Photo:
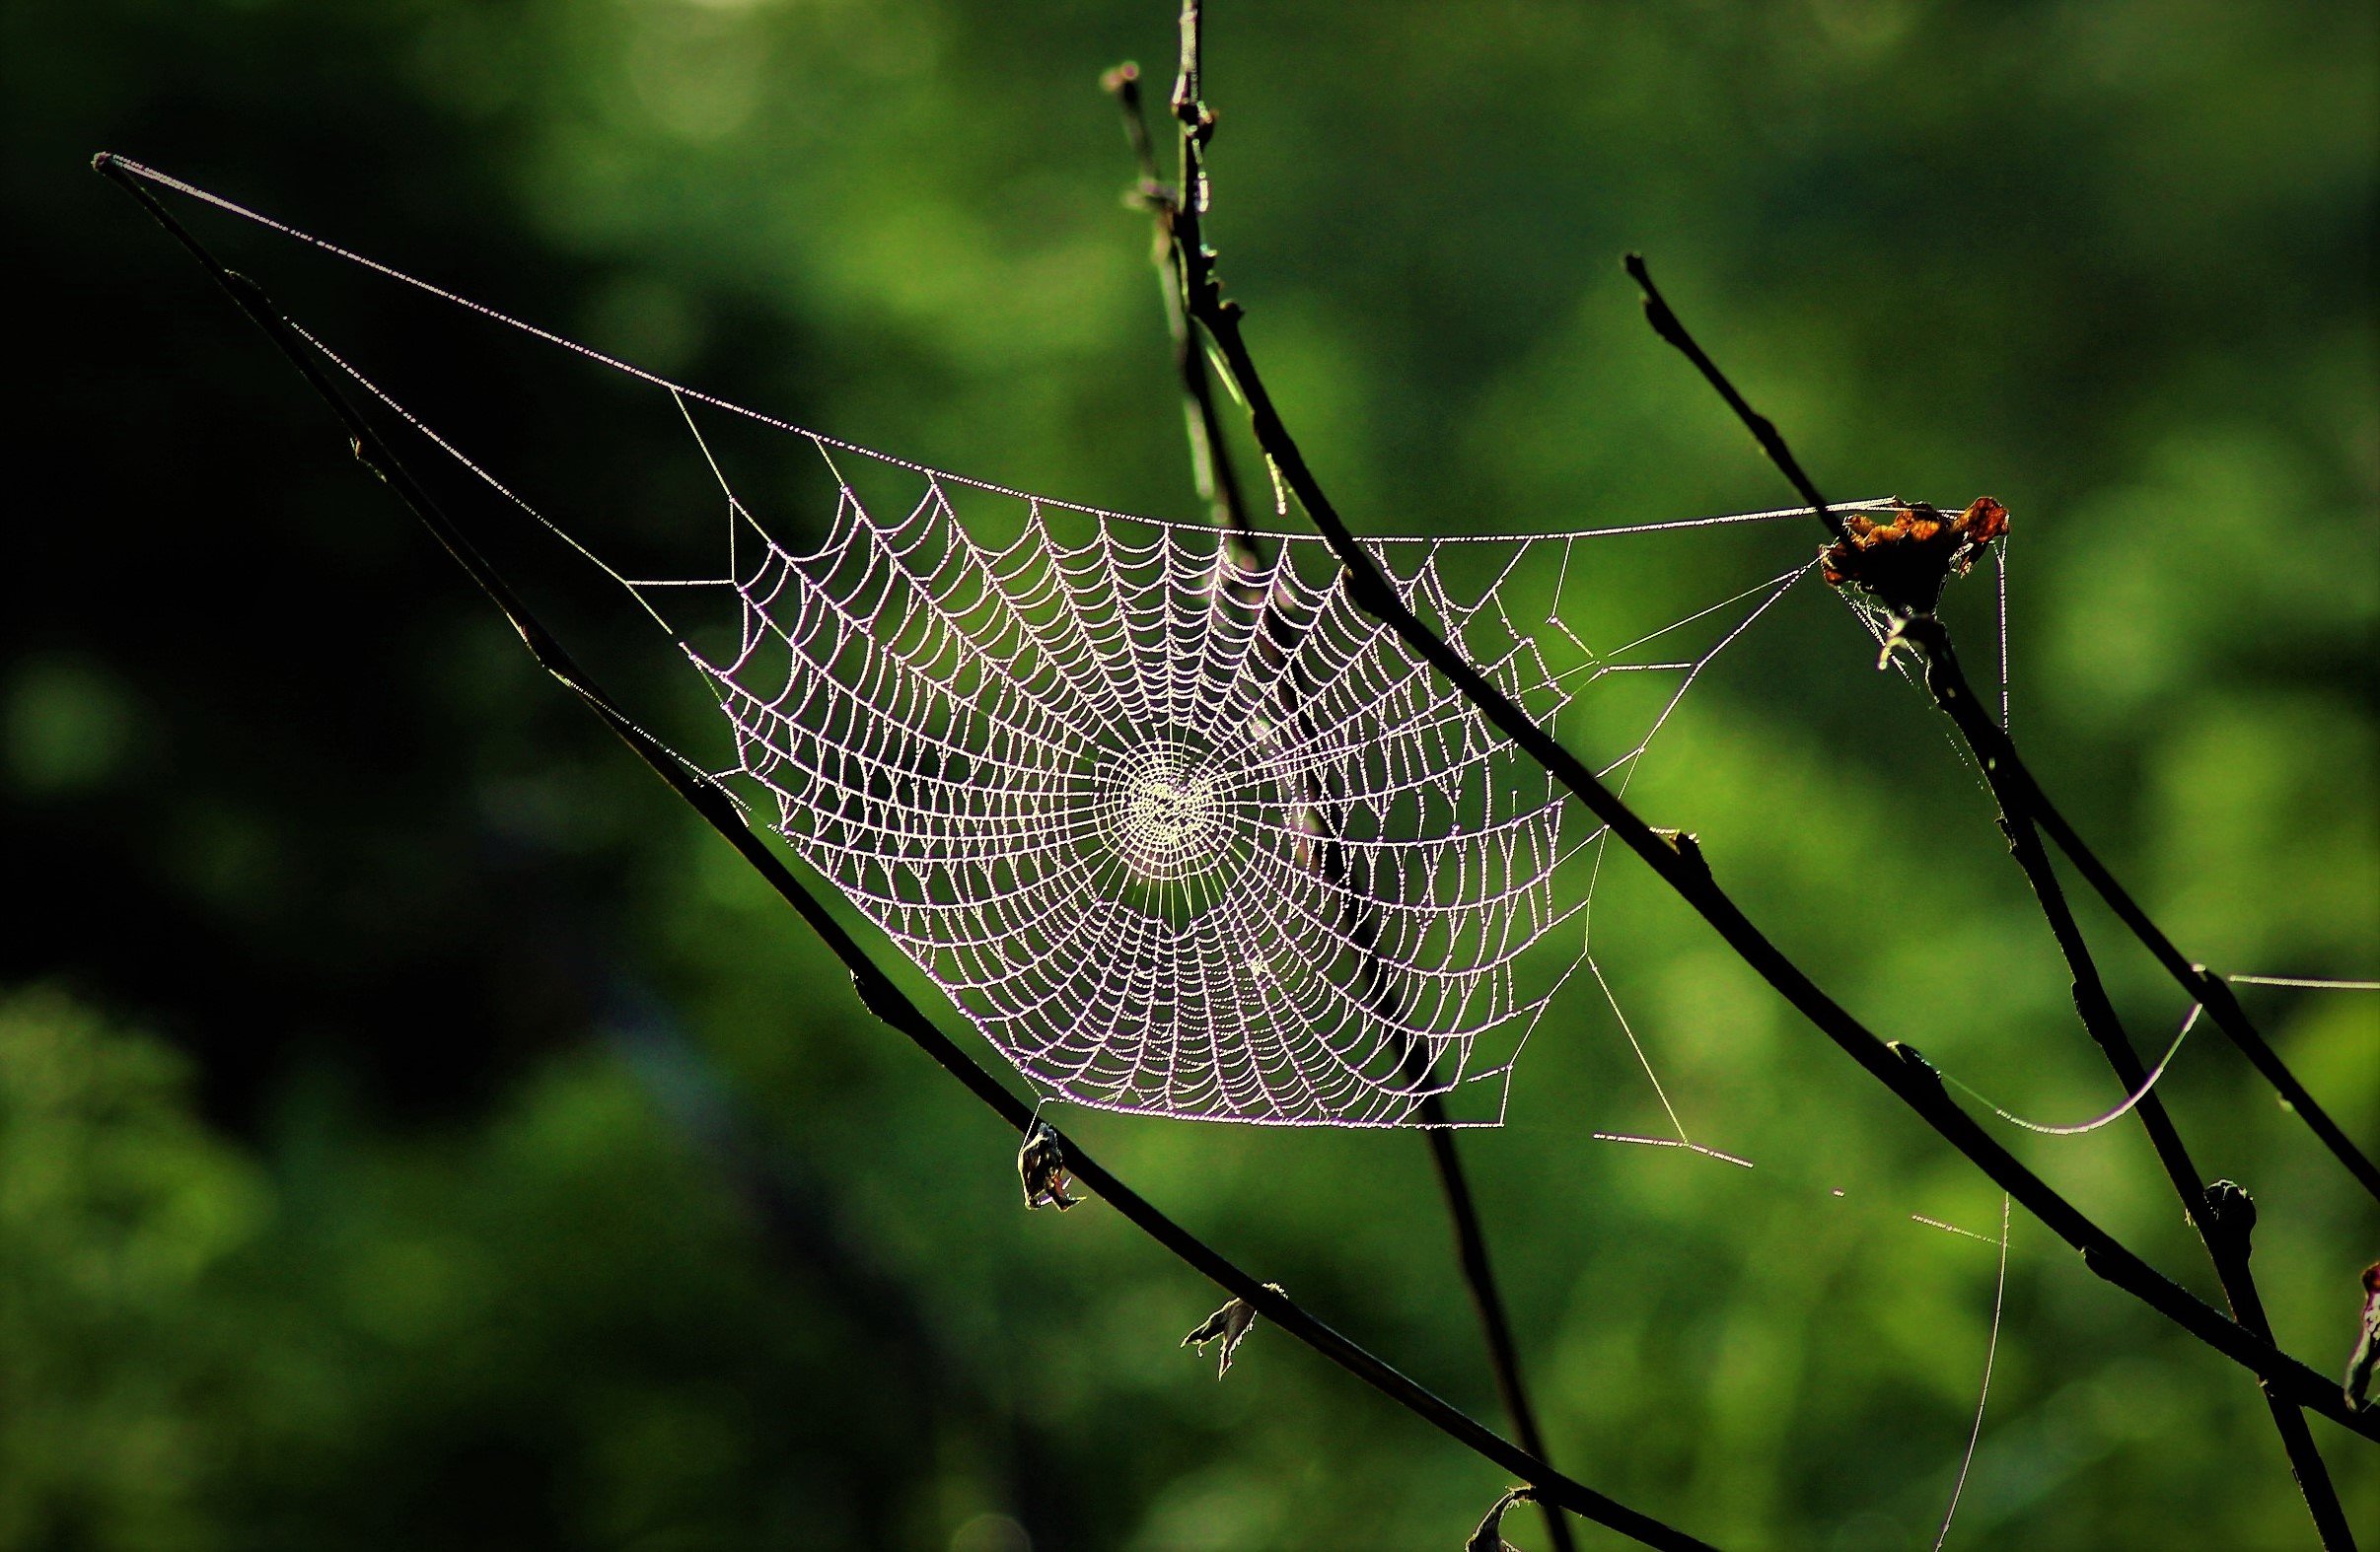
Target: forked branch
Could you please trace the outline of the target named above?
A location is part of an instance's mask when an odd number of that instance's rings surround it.
[[[2073,1000],[2080,1021],[2128,1094],[2190,1222],[2204,1246],[2236,1321],[2269,1341],[2272,1329],[2249,1262],[2254,1207],[2247,1191],[2229,1182],[2206,1186],[2122,1023],[2036,825],[2049,801],[2032,780],[2005,730],[1983,709],[1961,668],[1948,627],[1928,607],[1897,606],[1887,648],[1908,647],[1923,664],[1925,683],[1937,706],[1952,719],[2000,809],[2000,824],[2071,975]],[[1824,515],[1824,500],[1770,421],[1757,414],[1677,317],[1655,287],[1640,255],[1628,254],[1625,268],[1643,291],[1646,317],[1657,334],[1688,357],[1733,409],[1796,490]],[[2352,1549],[2354,1542],[2327,1468],[2300,1410],[2278,1395],[2269,1378],[2261,1385],[2291,1470],[2326,1549]],[[2350,1166],[2362,1157],[2349,1148],[2342,1157]]]
[[[1223,296],[1199,225],[1199,201],[1186,198],[1181,214],[1188,312],[1208,336],[1247,405],[1255,438],[1343,566],[1350,596],[1448,679],[1508,741],[1548,771],[1713,928],[1736,954],[1804,1017],[2011,1196],[2082,1254],[2089,1268],[2301,1403],[2371,1439],[2380,1440],[2380,1417],[2349,1410],[2334,1383],[2164,1277],[2037,1175],[1950,1099],[1938,1075],[1911,1046],[1881,1039],[1826,993],[1758,928],[1717,882],[1699,854],[1690,856],[1644,821],[1575,756],[1406,605],[1331,503],[1271,400],[1243,336],[1241,307]],[[1206,108],[1178,88],[1175,108],[1188,124],[1212,125]],[[1196,26],[1196,5],[1184,12],[1186,34]],[[1195,46],[1186,35],[1185,66],[1194,62]]]
[[[1945,663],[1928,669],[1926,680],[1937,706],[1951,718],[2005,806],[2011,802],[2047,832],[2123,923],[2197,1003],[2206,1008],[2239,1049],[2358,1182],[2380,1200],[2380,1168],[2345,1136],[2248,1019],[2222,978],[2183,955],[2069,824],[2029,770],[2009,736],[1985,711],[1954,658],[1945,651]],[[1650,277],[1641,255],[1630,253],[1624,265],[1641,290],[1648,324],[1692,362],[1752,434],[1789,483],[1840,538],[1843,529],[1771,422],[1755,411],[1679,319]],[[1932,640],[1949,641],[1938,623],[1922,638],[1908,638],[1920,651]]]
[[[2206,1186],[2121,1021],[2026,806],[2005,788],[2005,767],[1984,764],[1985,779],[2000,807],[2000,824],[2071,975],[2073,1000],[2081,1023],[2101,1050],[2126,1094],[2137,1096],[2133,1106],[2188,1219],[2204,1246],[2235,1320],[2269,1341],[2272,1334],[2249,1261],[2254,1206],[2246,1191],[2228,1181]],[[2355,1544],[2330,1475],[2301,1411],[2264,1381],[2261,1386],[2290,1467],[2326,1550],[2351,1552]],[[1956,671],[1956,656],[1946,628],[1930,614],[1904,620],[1897,635],[1915,638],[1929,679],[1941,668]]]

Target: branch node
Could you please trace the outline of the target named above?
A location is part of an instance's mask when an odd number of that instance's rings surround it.
[[[1654,286],[1642,255],[1631,250],[1623,256],[1623,268],[1640,288],[1640,302],[1647,323],[1663,341],[1680,350],[1688,350],[1690,342],[1681,322]]]
[[[865,1010],[880,1021],[897,1025],[901,1023],[901,1000],[895,989],[877,972],[863,973],[856,968],[850,972],[853,990]]]
[[[2220,1238],[2222,1250],[2243,1263],[2249,1255],[2251,1235],[2257,1221],[2257,1209],[2253,1198],[2246,1188],[2228,1179],[2219,1179],[2204,1187],[2202,1194],[2205,1224],[2211,1235]]]
[[[1885,1041],[1887,1051],[1900,1062],[1903,1068],[1924,1085],[1923,1096],[1908,1095],[1909,1102],[1921,1113],[1929,1111],[1955,1111],[1956,1107],[1950,1099],[1941,1074],[1917,1048],[1900,1040]]]
[[[1652,832],[1683,860],[1704,878],[1710,878],[1711,872],[1707,858],[1700,848],[1697,834],[1687,830],[1655,827]]]

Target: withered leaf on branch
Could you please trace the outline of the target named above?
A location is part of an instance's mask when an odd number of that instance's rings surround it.
[[[2352,1353],[2344,1382],[2344,1395],[2351,1406],[2364,1406],[2376,1365],[2380,1367],[2380,1261],[2364,1269],[2361,1280],[2364,1293],[2358,1341]]]
[[[1219,1341],[1221,1345],[1217,1375],[1219,1380],[1229,1370],[1238,1347],[1256,1322],[1258,1312],[1245,1301],[1235,1297],[1213,1312],[1183,1339],[1182,1346],[1195,1348],[1202,1357],[1208,1343]],[[1278,1284],[1264,1284],[1265,1290],[1278,1294],[1282,1292]]]
[[[1535,1501],[1535,1489],[1524,1485],[1509,1489],[1497,1500],[1465,1544],[1464,1552],[1518,1552],[1501,1537],[1500,1526],[1505,1514],[1518,1505]]]
[[[1889,519],[1880,522],[1857,512],[1843,514],[1843,537],[1822,551],[1822,575],[1835,588],[1855,587],[1903,614],[1931,612],[1950,577],[1964,575],[1990,544],[2008,531],[2008,513],[2000,502],[1984,496],[1954,517],[1924,503],[1903,502]]]
[[[1070,1193],[1071,1180],[1066,1167],[1062,1145],[1056,1133],[1045,1123],[1036,1121],[1019,1148],[1017,1166],[1028,1210],[1049,1207],[1062,1211],[1078,1204],[1083,1198]]]

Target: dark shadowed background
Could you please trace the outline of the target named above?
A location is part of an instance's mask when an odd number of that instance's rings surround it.
[[[801,926],[549,680],[201,274],[85,164],[109,148],[745,404],[975,477],[1127,510],[1194,517],[1156,289],[1104,66],[1138,56],[1163,95],[1174,36],[1166,3],[974,6],[926,0],[17,1],[0,12],[13,378],[0,690],[0,1547],[1456,1547],[1505,1479],[1262,1327],[1224,1382],[1175,1345],[1217,1296],[1102,1209],[1024,1215],[1007,1133],[861,1011]],[[1685,365],[1644,330],[1618,255],[1633,247],[1831,493],[2008,503],[2015,727],[2047,779],[2187,951],[2228,971],[2380,975],[2380,358],[2372,310],[2380,24],[2358,3],[1680,3],[1216,6],[1209,23],[1216,245],[1277,395],[1350,521],[1375,532],[1552,529],[1779,505],[1788,494]],[[1929,1545],[1973,1423],[1994,1292],[1997,1240],[1999,1196],[1791,1016],[1630,863],[1596,897],[1604,966],[1689,1126],[1759,1169],[1589,1140],[1666,1127],[1611,1010],[1574,987],[1528,1047],[1505,1129],[1467,1142],[1555,1459],[1590,1484],[1729,1545]],[[2014,1111],[2067,1122],[2116,1102],[1981,792],[1925,704],[1815,590],[1721,660],[1631,789],[1653,822],[1695,828],[1725,881],[1854,1010]],[[2311,1536],[2253,1383],[2104,1284],[2020,1214],[1987,1413],[1954,1546],[2304,1546]],[[1190,1227],[1482,1418],[1497,1416],[1420,1144],[1406,1135],[1270,1132],[1068,1113],[1066,1123]],[[298,316],[523,486],[640,533],[668,529],[688,462],[684,425],[605,380],[426,315],[363,272],[185,210]],[[2327,1372],[2343,1366],[2380,1218],[2211,1030],[2166,1081],[2201,1166],[2258,1194],[2258,1266],[2281,1343]],[[719,753],[698,684],[492,504],[469,517],[675,742]],[[2211,1280],[2135,1126],[2011,1145],[2163,1267],[2212,1298]],[[2248,1006],[2354,1137],[2380,1138],[2380,994],[2252,991]],[[1699,549],[1587,579],[1586,594],[1689,610],[1716,597]],[[2186,1009],[2111,936],[2108,969],[2139,1044],[2160,1049]],[[2317,1421],[2352,1519],[2380,1537],[2380,1460]],[[1995,603],[1981,572],[1948,609],[1986,663]],[[1748,537],[1750,576],[1817,538]]]

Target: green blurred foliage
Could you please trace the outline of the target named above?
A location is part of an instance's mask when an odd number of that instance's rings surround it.
[[[12,912],[0,1012],[0,1544],[44,1547],[1455,1546],[1505,1481],[1262,1327],[1223,1382],[1174,1345],[1214,1296],[1102,1210],[1023,1217],[1001,1129],[855,1008],[825,952],[538,672],[197,273],[83,166],[108,147],[739,401],[973,476],[1135,511],[1192,513],[1146,238],[1101,68],[1171,57],[1169,6],[857,0],[30,1],[0,11],[18,378],[32,390],[0,640],[0,811]],[[1860,0],[1624,7],[1496,4],[1216,7],[1209,48],[1221,265],[1282,404],[1349,517],[1375,531],[1549,529],[1773,505],[1785,493],[1688,369],[1644,331],[1616,256],[1634,247],[1830,492],[2009,503],[2015,729],[2054,789],[2188,951],[2229,970],[2368,977],[2380,968],[2380,351],[2372,310],[2380,22],[2354,4]],[[1665,1125],[1624,1034],[1576,987],[1529,1046],[1505,1129],[1466,1140],[1556,1459],[1592,1484],[1728,1545],[1926,1545],[1958,1475],[1989,1330],[1997,1249],[1910,1220],[1994,1232],[1998,1196],[1815,1037],[1633,868],[1597,893],[1599,957],[1689,1127],[1759,1169],[1588,1141]],[[1691,826],[1758,918],[1859,1013],[2013,1110],[2067,1121],[2115,1099],[1972,775],[1840,609],[1797,596],[1690,698],[1630,791],[1656,822]],[[2256,1389],[2017,1219],[1990,1403],[1954,1545],[2301,1546],[2308,1534]],[[1241,1131],[1069,1114],[1086,1143],[1181,1220],[1478,1416],[1495,1412],[1421,1149],[1410,1137]],[[601,381],[469,346],[352,271],[219,223],[206,228],[301,316],[533,491],[661,536],[691,488],[683,426]],[[2200,1166],[2257,1192],[2259,1274],[2284,1347],[2341,1365],[2380,1219],[2210,1031],[2167,1080]],[[2212,1298],[2211,1281],[2135,1128],[2010,1145],[2168,1271]],[[2249,1005],[2352,1135],[2380,1138],[2380,998],[2258,991]],[[678,670],[492,513],[565,624],[684,747],[716,738]],[[1767,533],[1741,553],[1647,554],[1571,596],[1592,618],[1681,614],[1811,543]],[[2107,970],[2141,1046],[2161,1046],[2185,1010],[2110,932]],[[2380,1469],[2369,1446],[2317,1423],[2353,1518],[2380,1531]],[[1978,660],[1995,624],[1983,574],[1948,605]]]

